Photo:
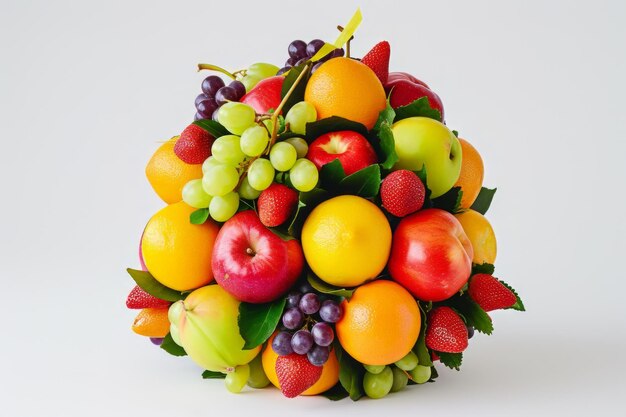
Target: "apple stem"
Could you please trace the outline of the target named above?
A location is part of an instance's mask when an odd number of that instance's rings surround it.
[[[235,74],[239,73],[242,71],[238,71],[234,73],[232,73],[223,68],[220,67],[212,64],[204,64],[200,63],[202,64],[198,64],[198,71],[204,70],[208,70],[220,72],[226,75],[232,79],[236,79],[236,75]]]

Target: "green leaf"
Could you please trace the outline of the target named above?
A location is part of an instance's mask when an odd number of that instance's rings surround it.
[[[462,353],[457,353],[435,352],[439,357],[442,364],[451,369],[459,370],[462,363],[462,357],[463,357]]]
[[[206,222],[209,216],[209,209],[207,208],[202,208],[197,210],[196,210],[190,214],[190,223],[197,225],[198,225],[202,224]]]
[[[421,321],[422,324],[420,330],[419,336],[417,341],[413,349],[418,358],[418,363],[423,366],[431,366],[433,365],[430,353],[425,343],[425,337],[427,326],[426,314],[421,305],[418,304],[420,309]]]
[[[363,378],[365,371],[362,365],[343,350],[339,343],[334,343],[334,347],[339,363],[340,370],[339,375],[339,380],[344,389],[348,392],[350,398],[354,401],[356,401],[364,395],[363,388]]]
[[[493,275],[495,271],[495,266],[492,264],[488,263],[484,263],[482,264],[473,264],[472,267],[471,275],[473,276],[473,275],[482,273],[484,274]]]
[[[430,382],[435,382],[435,378],[436,380],[439,376],[439,375],[437,371],[435,366],[432,366],[431,369],[431,377],[429,381]]]
[[[462,192],[461,187],[452,187],[449,191],[442,195],[436,198],[432,199],[433,207],[441,209],[449,212],[453,214],[459,213],[461,210],[460,205],[462,196]]]
[[[205,370],[202,374],[202,378],[205,379],[224,379],[227,375],[221,372],[209,371],[211,370]]]
[[[349,289],[337,287],[332,285],[328,284],[320,279],[312,273],[307,273],[307,280],[312,287],[318,291],[325,294],[329,294],[346,298],[351,298],[355,290],[356,289]]]
[[[379,114],[379,116],[373,130],[379,131],[384,123],[389,126],[392,125],[396,114],[394,109],[390,106],[389,99],[387,99],[387,103],[385,108]]]
[[[304,100],[304,94],[310,73],[310,65],[302,64],[291,68],[289,72],[285,77],[281,91],[281,101],[285,97],[299,76],[304,70],[306,73],[295,88],[285,103],[282,109],[282,114],[286,115],[293,105]]]
[[[343,194],[347,194],[356,195],[365,198],[373,198],[378,194],[381,183],[381,175],[380,166],[377,164],[373,164],[354,173],[342,179],[339,184],[339,191]]]
[[[517,300],[515,304],[507,309],[511,309],[519,311],[526,311],[523,303],[520,297],[514,288],[509,285],[501,280],[499,280],[502,284],[510,290],[515,295]]]
[[[441,114],[438,109],[433,109],[430,105],[428,101],[427,97],[422,97],[418,99],[407,105],[396,108],[395,111],[396,113],[395,122],[408,118],[413,117],[426,117],[441,121]]]
[[[322,166],[320,170],[319,177],[319,181],[322,187],[327,190],[332,190],[336,188],[339,184],[346,176],[340,161],[338,159],[334,159],[334,160]]]
[[[227,135],[230,135],[230,132],[223,126],[219,123],[213,120],[209,119],[201,119],[193,122],[193,124],[197,125],[206,131],[212,136],[216,138]]]
[[[480,192],[473,204],[472,203],[471,209],[476,211],[484,215],[488,210],[492,202],[494,196],[498,188],[490,189],[482,187]]]
[[[310,123],[306,123],[306,138],[307,142],[311,142],[320,136],[327,133],[345,130],[354,131],[364,136],[368,134],[367,128],[362,124],[337,116],[333,116],[328,118],[323,119]]]
[[[397,154],[395,150],[395,141],[391,127],[385,122],[380,128],[378,135],[374,138],[369,137],[373,145],[381,162],[381,165],[384,169],[389,170],[395,165],[398,160]]]
[[[184,295],[180,292],[165,286],[159,282],[147,271],[143,271],[127,268],[127,271],[139,287],[151,295],[160,299],[173,302],[184,299]]]
[[[484,310],[474,301],[468,296],[464,295],[460,306],[458,307],[461,313],[465,318],[468,324],[474,327],[478,331],[484,334],[491,335],[494,330],[492,320]]]
[[[171,355],[180,357],[181,356],[186,356],[187,354],[183,347],[177,344],[172,338],[169,332],[164,338],[162,343],[161,343],[160,347]]]
[[[313,190],[306,192],[300,192],[298,206],[293,218],[287,229],[288,234],[296,238],[300,236],[302,227],[308,215],[321,201],[325,200],[328,195],[327,191],[320,188],[314,188]]]
[[[281,317],[286,301],[285,297],[282,297],[270,303],[256,304],[242,302],[239,307],[238,325],[240,333],[245,342],[243,349],[247,350],[255,348],[265,342],[271,335],[275,329]]]
[[[452,132],[458,139],[459,133],[459,132],[455,130],[452,130]]]
[[[332,401],[338,401],[348,397],[348,393],[339,382],[337,384],[328,390],[321,394],[323,396],[328,399]]]

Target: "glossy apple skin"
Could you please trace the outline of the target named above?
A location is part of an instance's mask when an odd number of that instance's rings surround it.
[[[295,282],[302,271],[304,264],[304,258],[300,243],[296,240],[284,241],[262,224],[254,211],[248,210],[236,214],[223,225],[219,232],[214,245],[212,259],[212,269],[217,283],[233,296],[240,301],[252,303],[263,303],[273,301],[288,290]]]
[[[390,85],[389,84],[399,80],[406,80],[410,81],[414,83],[420,84],[427,88],[430,88],[426,83],[418,79],[412,75],[408,73],[404,72],[390,72],[388,76],[387,82],[386,85]]]
[[[390,104],[394,109],[401,106],[407,105],[422,97],[427,97],[431,107],[438,110],[441,114],[442,120],[445,120],[443,104],[439,96],[424,83],[409,74],[403,73],[390,73],[388,80],[385,86],[385,91],[390,94],[389,98]]]
[[[399,224],[393,236],[391,253],[388,266],[390,274],[395,281],[402,285],[417,298],[424,301],[441,301],[449,298],[459,291],[468,280],[471,273],[473,250],[472,246],[461,225],[453,215],[440,209],[426,209],[405,217]]]
[[[258,113],[268,113],[270,109],[276,109],[281,101],[281,93],[282,87],[285,77],[281,76],[273,76],[265,79],[259,82],[252,90],[242,97],[241,102],[250,105]]]
[[[338,159],[342,166],[346,175],[349,175],[377,162],[377,156],[373,148],[367,139],[359,133],[352,131],[338,131],[325,134],[317,138],[310,144],[306,158],[312,161],[319,170],[324,165]]]

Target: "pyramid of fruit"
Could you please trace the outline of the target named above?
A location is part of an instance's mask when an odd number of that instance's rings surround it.
[[[195,121],[158,148],[146,167],[147,179],[166,205],[149,220],[142,234],[139,252],[141,270],[127,270],[136,283],[127,298],[127,308],[140,310],[131,328],[174,356],[187,356],[204,370],[203,378],[222,378],[230,392],[275,386],[287,397],[321,394],[331,399],[381,398],[408,386],[434,381],[438,364],[458,370],[473,333],[492,334],[493,326],[489,311],[501,309],[525,310],[521,300],[510,286],[494,276],[496,238],[486,215],[496,189],[483,188],[483,162],[477,150],[446,124],[442,100],[428,85],[406,72],[389,72],[390,44],[382,40],[361,58],[351,56],[350,43],[362,17],[358,10],[333,43],[295,40],[288,45],[288,59],[283,67],[260,62],[233,73],[214,65],[200,63],[199,69],[212,72],[201,84],[202,92],[195,100]]]

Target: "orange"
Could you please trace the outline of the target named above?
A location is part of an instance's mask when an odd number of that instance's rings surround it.
[[[333,387],[339,381],[339,363],[334,351],[331,351],[328,361],[323,365],[321,377],[315,384],[301,394],[301,395],[310,396],[322,393]],[[275,368],[276,362],[278,356],[271,347],[272,341],[276,333],[274,333],[268,341],[267,345],[262,353],[262,364],[265,374],[273,385],[280,389],[279,383]]]
[[[367,365],[386,365],[397,361],[405,356],[414,346],[419,335],[421,320],[419,308],[416,301],[406,289],[393,281],[377,280],[358,287],[351,298],[342,302],[343,316],[340,321],[336,323],[336,331],[338,339],[344,349],[355,359]]]
[[[202,178],[202,164],[191,165],[181,161],[174,152],[174,145],[178,138],[177,136],[172,138],[159,147],[153,155],[147,165],[145,170],[148,180],[159,197],[168,204],[176,203],[182,200],[182,190],[185,184],[190,180]]]
[[[497,244],[494,231],[488,220],[481,214],[476,211],[470,209],[462,213],[454,215],[461,224],[473,247],[474,253],[472,263],[477,264],[487,263],[494,264],[497,252]]]
[[[318,119],[334,116],[338,116],[364,124],[369,129],[373,128],[381,111],[386,108],[386,96],[383,86],[375,74],[370,68],[358,61],[348,58],[341,57],[332,59],[321,65],[311,77],[307,84],[305,92],[305,101],[309,102],[315,106]]]
[[[132,326],[132,330],[139,335],[150,337],[161,338],[166,336],[170,329],[170,323],[168,319],[168,313],[169,307],[162,307],[158,308],[143,308],[136,317]]]
[[[301,240],[304,253],[308,264],[316,275],[327,283],[342,287],[355,287],[378,276],[385,266],[390,252],[392,235],[390,226],[385,216],[379,208],[368,200],[353,195],[342,195],[326,201],[318,205],[307,218],[303,226]]]
[[[182,202],[178,202],[162,209],[151,218],[146,226],[141,242],[142,255],[148,270],[159,282],[168,287],[181,291],[188,291],[206,285],[213,280],[211,261],[213,246],[219,229],[217,225],[210,220],[201,225],[190,224],[190,215],[195,209]]]
[[[461,187],[462,191],[461,208],[469,209],[476,199],[481,189],[484,176],[484,167],[482,159],[477,150],[465,139],[458,138],[461,145],[462,155],[461,171],[458,179],[454,186]]]

